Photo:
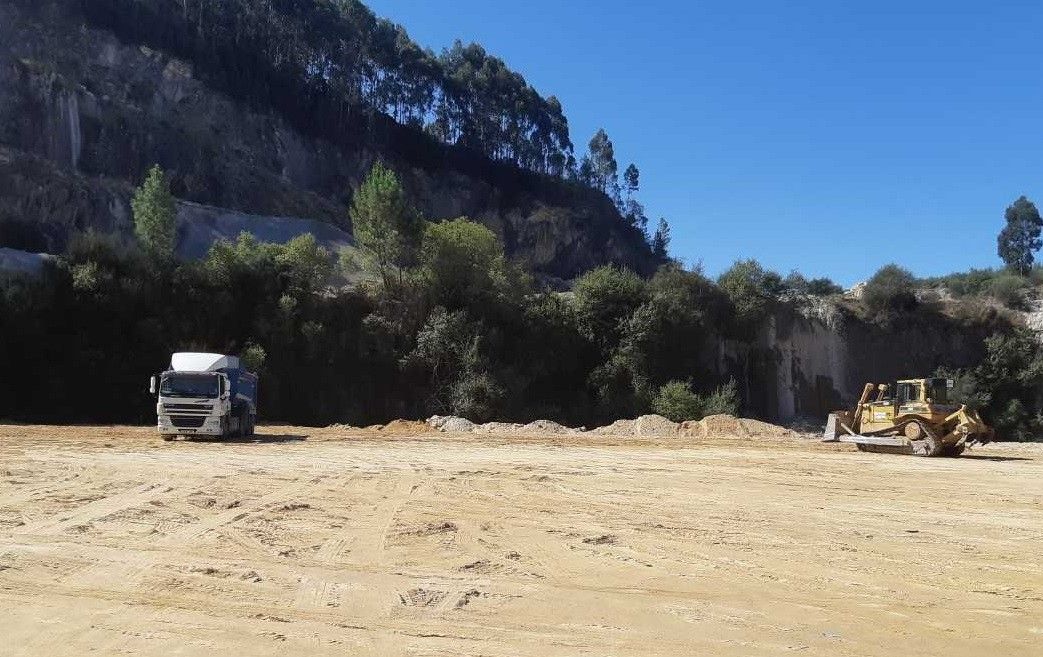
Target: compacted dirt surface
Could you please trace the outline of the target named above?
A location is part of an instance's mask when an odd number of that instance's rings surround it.
[[[422,426],[402,422],[383,431],[262,427],[256,440],[239,442],[162,441],[147,428],[0,425],[0,655],[513,655],[547,657],[559,655],[1042,655],[1043,642],[1043,446],[1001,446],[976,450],[957,460],[856,453],[852,448],[796,440],[630,439],[591,435],[505,436],[425,433]]]

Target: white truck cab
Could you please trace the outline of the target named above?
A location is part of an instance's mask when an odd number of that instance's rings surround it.
[[[178,435],[235,436],[252,436],[256,422],[257,376],[243,369],[238,357],[219,354],[196,352],[180,352],[172,355],[170,369],[151,378],[150,392],[157,395],[157,430],[166,439],[172,439]]]

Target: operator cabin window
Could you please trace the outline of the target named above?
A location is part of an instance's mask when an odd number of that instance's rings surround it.
[[[898,385],[898,400],[899,404],[904,404],[915,401],[918,401],[918,395],[915,385],[908,383],[902,383]]]
[[[935,379],[930,381],[930,386],[928,392],[931,402],[935,404],[945,404],[949,403],[949,391],[948,380],[944,379]]]

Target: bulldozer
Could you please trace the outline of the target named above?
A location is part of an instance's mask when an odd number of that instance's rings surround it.
[[[994,436],[994,430],[986,425],[977,412],[951,400],[954,384],[951,379],[939,378],[899,380],[896,385],[867,383],[854,409],[835,411],[828,416],[823,442],[852,442],[861,451],[906,454],[922,456],[959,456],[969,445],[990,443]]]

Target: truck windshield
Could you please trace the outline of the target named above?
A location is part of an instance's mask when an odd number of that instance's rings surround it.
[[[161,396],[178,397],[217,398],[219,392],[218,377],[212,374],[198,375],[174,374],[163,377],[160,389]]]

